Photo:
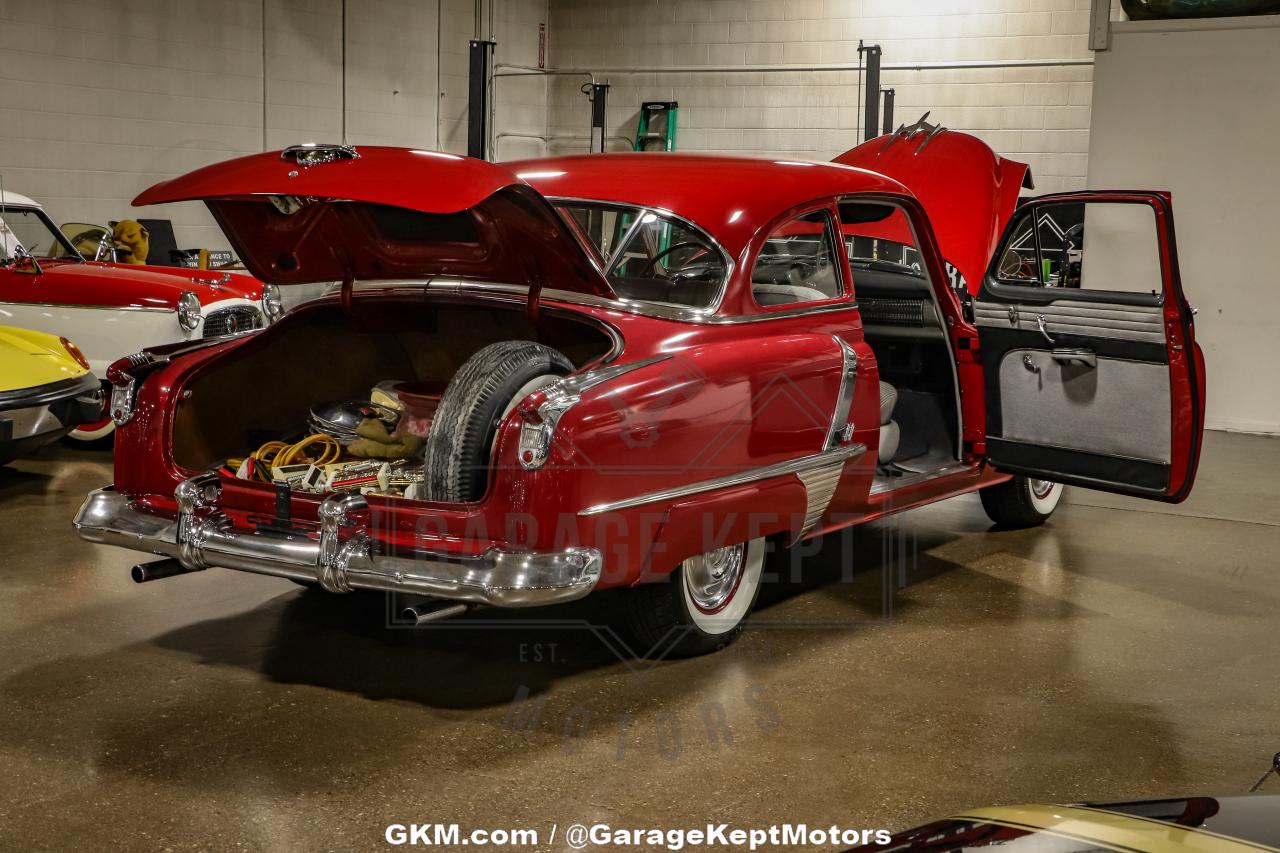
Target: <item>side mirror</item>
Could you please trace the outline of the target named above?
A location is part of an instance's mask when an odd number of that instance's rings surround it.
[[[15,246],[11,257],[5,264],[12,272],[35,275],[42,273],[42,269],[36,259],[20,246]]]

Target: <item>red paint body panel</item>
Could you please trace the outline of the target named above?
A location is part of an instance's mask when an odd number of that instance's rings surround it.
[[[224,273],[195,269],[88,262],[43,260],[41,264],[43,272],[38,274],[21,273],[8,269],[0,269],[0,301],[79,306],[176,310],[178,298],[185,291],[195,292],[203,306],[229,298],[241,298],[257,301],[262,297],[262,283],[245,274],[230,274],[224,283]]]
[[[975,294],[1004,228],[1016,206],[1020,190],[1029,176],[1028,165],[1000,157],[982,141],[967,134],[944,131],[926,139],[923,133],[911,136],[886,135],[868,141],[834,158],[836,162],[873,170],[892,177],[906,186],[925,208],[944,258],[961,271],[971,292]]]
[[[744,542],[785,531],[793,538],[803,529],[806,501],[805,488],[793,477],[780,477],[772,480],[719,492],[708,496],[685,500],[670,506],[654,539],[648,560],[639,576],[621,578],[624,582],[635,583],[648,577],[669,574],[688,555],[705,553],[728,543]]]
[[[672,211],[698,224],[720,243],[732,259],[741,262],[741,254],[757,233],[800,205],[838,195],[869,192],[902,194],[907,191],[897,180],[863,169],[830,163],[690,154],[662,153],[660,164],[648,153],[622,153],[605,156],[579,155],[510,162],[505,165],[548,198],[604,199]]]
[[[548,284],[561,289],[611,296],[611,289],[586,250],[551,206],[503,166],[456,155],[410,149],[362,147],[358,158],[303,166],[272,151],[215,164],[151,187],[133,201],[137,205],[204,199],[246,267],[262,280],[280,284],[354,280],[417,279],[445,276],[474,277],[491,281]],[[286,198],[295,208],[287,213],[273,205],[272,198]],[[430,215],[411,220],[395,214],[396,209]]]
[[[342,160],[306,167],[282,158],[280,152],[267,152],[216,163],[155,185],[140,193],[132,202],[136,206],[215,198],[245,197],[270,194],[345,199],[390,205],[432,213],[452,213],[470,209],[498,190],[520,182],[507,167],[476,159],[440,152],[361,146],[359,160]]]

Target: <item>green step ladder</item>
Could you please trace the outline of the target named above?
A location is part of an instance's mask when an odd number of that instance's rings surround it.
[[[678,102],[658,102],[648,101],[641,104],[634,146],[634,150],[638,152],[653,150],[675,151]],[[663,147],[659,149],[651,148],[651,143],[661,143]]]

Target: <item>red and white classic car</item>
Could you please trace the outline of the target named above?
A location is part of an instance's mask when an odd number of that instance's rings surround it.
[[[0,322],[68,337],[78,343],[95,374],[102,377],[111,362],[147,346],[217,337],[261,328],[282,312],[279,292],[243,274],[193,269],[86,261],[35,200],[10,192],[0,196]],[[69,434],[72,439],[95,440],[106,438],[114,428],[110,418],[81,426]]]
[[[1179,278],[1169,197],[1153,192],[1077,192],[1017,202],[1028,172],[968,135],[918,126],[867,143],[839,158],[853,165],[672,154],[593,154],[498,165],[431,151],[310,145],[218,164],[150,188],[137,203],[204,199],[255,276],[281,284],[341,279],[342,293],[299,307],[266,330],[236,340],[146,351],[111,367],[118,431],[115,484],[91,494],[74,522],[84,538],[166,557],[134,569],[136,581],[219,567],[284,577],[335,592],[369,589],[426,596],[423,619],[481,604],[515,608],[574,599],[607,587],[625,587],[629,625],[646,649],[667,637],[664,653],[693,654],[719,647],[737,634],[758,593],[767,540],[792,543],[977,489],[999,525],[1037,525],[1055,509],[1063,483],[1175,502],[1191,490],[1201,439],[1205,376]],[[441,389],[417,464],[422,483],[404,493],[299,490],[250,478],[226,459],[246,456],[265,436],[300,436],[314,401],[355,398],[392,376]]]

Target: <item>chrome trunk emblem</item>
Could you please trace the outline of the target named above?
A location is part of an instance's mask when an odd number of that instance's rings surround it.
[[[282,160],[292,160],[304,169],[319,165],[330,163],[341,159],[356,160],[361,157],[354,146],[324,143],[304,143],[287,147],[280,154]]]

